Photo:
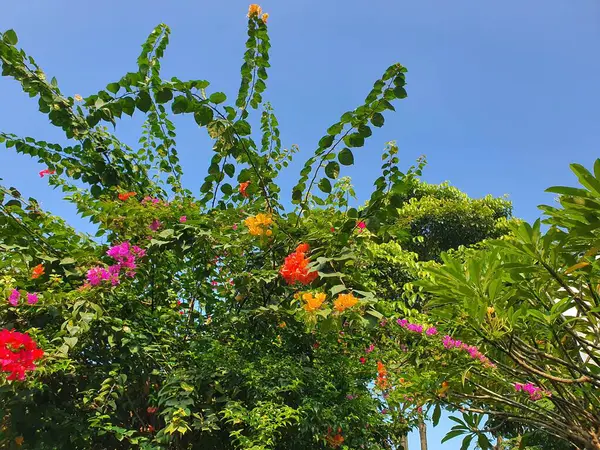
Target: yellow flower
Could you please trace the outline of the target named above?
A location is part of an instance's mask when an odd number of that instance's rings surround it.
[[[280,323],[279,323],[278,327],[281,328],[286,328],[287,325],[285,321],[284,321]]]
[[[488,306],[490,307],[487,307],[487,311],[488,315],[490,315],[494,314],[495,310],[496,309],[492,306]]]
[[[262,11],[261,7],[257,4],[252,4],[249,6],[248,17],[250,18],[256,16],[260,16],[262,12]]]
[[[337,311],[342,312],[347,309],[352,307],[358,303],[358,298],[354,297],[352,293],[348,294],[340,294],[334,302],[334,307]]]
[[[267,13],[263,14],[262,19],[263,23],[266,24],[269,17],[269,15],[270,14]]]
[[[78,102],[82,101],[83,99],[81,95],[77,94],[74,95],[74,100]]]
[[[322,305],[326,298],[326,293],[318,293],[314,296],[311,292],[302,294],[302,299],[307,303],[302,307],[308,312],[313,312],[321,308]]]
[[[23,436],[19,436],[15,438],[15,443],[18,445],[16,446],[21,446],[23,444],[24,438]]]
[[[265,234],[269,236],[272,234],[272,231],[267,229],[272,223],[272,218],[270,214],[264,214],[260,213],[255,216],[248,217],[243,223],[248,227],[250,234],[255,235],[263,235]]]

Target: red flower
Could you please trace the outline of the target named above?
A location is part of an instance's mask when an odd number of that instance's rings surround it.
[[[34,362],[42,357],[44,354],[43,350],[39,349],[36,344],[29,335],[5,329],[0,331],[0,370],[4,372],[10,373],[6,380],[24,380],[26,371],[32,371],[36,368]]]
[[[48,169],[44,169],[39,172],[39,176],[42,178],[46,175],[50,175],[55,174],[55,170]]]
[[[363,221],[361,221],[357,223],[357,228],[362,232],[366,227],[366,223]]]
[[[359,361],[360,361],[361,364],[365,364],[366,362],[366,358],[364,357],[360,357]]]
[[[247,182],[240,183],[239,187],[239,191],[242,196],[246,198],[248,197],[248,195],[246,191],[250,183],[250,181],[245,181]]]
[[[309,250],[308,244],[300,244],[294,253],[287,256],[281,269],[280,268],[280,273],[289,285],[297,282],[306,285],[310,283],[316,279],[319,274],[315,271],[309,271],[308,265],[310,261],[305,256],[305,251]]]
[[[387,388],[389,384],[387,377],[387,371],[384,365],[381,361],[378,361],[377,363],[378,369],[377,367],[378,374],[376,384],[376,386],[383,390]]]
[[[118,198],[123,201],[125,201],[132,197],[137,195],[137,193],[135,192],[128,192],[124,193],[120,193],[118,194]]]
[[[149,414],[153,414],[157,412],[158,408],[156,407],[148,407],[147,409],[147,413]]]

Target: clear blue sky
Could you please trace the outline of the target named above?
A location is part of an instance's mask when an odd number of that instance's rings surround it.
[[[390,63],[399,62],[408,67],[408,98],[396,104],[397,113],[386,116],[386,124],[356,153],[357,167],[349,171],[361,200],[365,200],[379,171],[381,150],[387,140],[397,140],[405,168],[423,153],[430,161],[423,178],[431,183],[447,180],[474,197],[507,194],[514,203],[515,215],[531,220],[538,217],[537,205],[554,201],[543,189],[551,185],[575,183],[567,164],[577,161],[589,167],[600,154],[600,2],[596,0],[530,0],[478,1],[416,0],[408,1],[304,0],[295,2],[266,0],[261,5],[270,14],[269,25],[272,41],[270,81],[266,97],[272,102],[280,121],[284,146],[299,144],[303,159],[313,153],[316,142],[339,115],[361,103],[373,83]],[[163,63],[164,75],[211,80],[211,88],[235,95],[239,84],[239,67],[244,48],[247,1],[235,0],[207,1],[105,0],[101,2],[29,0],[25,2],[3,2],[0,29],[15,28],[25,50],[34,56],[49,76],[56,76],[65,95],[89,95],[133,69],[144,37],[161,21],[172,27],[171,43]],[[0,130],[61,142],[62,138],[13,81],[0,78]],[[37,197],[46,208],[72,219],[73,211],[36,176],[41,167],[29,159],[0,149],[0,176],[6,184],[19,187],[24,194]],[[197,190],[212,151],[203,131],[199,131],[190,119],[181,123],[178,145],[187,174],[184,179],[186,186]],[[130,120],[116,129],[131,145],[137,141],[139,120]],[[432,431],[430,448],[437,448],[441,431]],[[287,176],[283,186],[291,186],[297,170]]]

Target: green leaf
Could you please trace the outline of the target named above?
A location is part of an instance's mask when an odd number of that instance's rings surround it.
[[[10,29],[5,32],[4,31],[3,40],[10,45],[17,45],[18,41],[18,38],[14,30]]]
[[[98,198],[101,195],[102,191],[101,187],[98,185],[93,185],[90,190],[91,193],[94,198]]]
[[[184,96],[180,95],[175,98],[171,106],[173,114],[179,114],[187,112],[189,105],[188,99]]]
[[[67,258],[63,258],[60,262],[61,265],[68,265],[76,263],[76,260],[70,257],[65,257]]]
[[[143,112],[148,112],[150,109],[152,104],[152,100],[148,92],[146,91],[140,91],[137,98],[136,105],[139,110]]]
[[[344,148],[338,155],[338,159],[340,163],[341,164],[347,166],[354,164],[354,159],[352,151],[348,148]]]
[[[474,436],[475,435],[467,435],[462,442],[462,444],[460,450],[468,450],[469,447]],[[484,450],[488,447],[481,447],[481,450]]]
[[[345,285],[334,285],[330,290],[330,294],[333,296],[338,294],[346,290],[347,289]]]
[[[339,176],[340,167],[338,163],[334,161],[330,161],[325,168],[325,174],[330,178],[335,179]]]
[[[219,104],[224,102],[226,99],[227,98],[225,94],[221,92],[216,92],[212,94],[211,94],[209,98],[209,101],[215,104]]]
[[[348,147],[362,147],[364,144],[364,137],[357,133],[352,134],[348,135],[344,138],[344,141]]]
[[[332,189],[332,186],[330,181],[326,178],[322,178],[318,184],[319,189],[325,193],[330,193]]]
[[[396,86],[394,89],[394,93],[398,99],[403,99],[407,97],[407,93],[404,87],[400,86]]]
[[[173,94],[171,89],[167,88],[162,88],[164,89],[159,90],[155,95],[157,103],[165,103],[169,101],[173,98]]]
[[[327,135],[323,137],[322,137],[319,142],[319,147],[324,149],[328,148],[332,145],[334,140],[334,136],[332,135]]]
[[[371,119],[371,123],[375,126],[378,127],[382,127],[384,124],[385,119],[381,113],[374,113]]]
[[[233,177],[235,172],[235,166],[232,164],[228,163],[224,165],[224,171],[229,177]]]
[[[436,404],[432,416],[432,420],[434,427],[438,425],[441,415],[441,408],[439,404]]]
[[[209,124],[213,119],[213,110],[206,106],[200,106],[194,114],[194,118],[197,124],[201,126],[205,126]]]
[[[465,431],[461,430],[454,430],[449,432],[448,432],[441,441],[442,444],[451,439],[461,435],[465,434]]]
[[[111,83],[107,85],[106,89],[110,92],[114,94],[115,94],[119,91],[120,87],[119,83]]]

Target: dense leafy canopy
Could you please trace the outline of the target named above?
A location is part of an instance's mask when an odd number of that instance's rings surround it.
[[[437,423],[442,407],[466,412],[449,437],[463,435],[488,449],[490,435],[522,438],[535,428],[585,447],[598,448],[598,286],[596,261],[600,198],[600,162],[594,175],[574,165],[585,189],[554,188],[561,195],[562,208],[547,208],[549,232],[512,220],[510,202],[489,197],[475,201],[448,185],[430,185],[419,180],[425,161],[401,173],[395,143],[386,145],[381,174],[366,205],[356,209],[350,179],[340,175],[375,128],[382,126],[395,100],[406,98],[406,69],[397,63],[386,70],[359,107],[342,115],[326,132],[303,167],[292,193],[293,205],[282,205],[277,177],[298,150],[283,148],[273,108],[263,98],[270,65],[266,15],[254,4],[248,13],[248,34],[239,90],[234,104],[203,80],[162,79],[159,66],[171,32],[160,24],[143,45],[137,68],[93,95],[67,97],[17,45],[17,35],[12,29],[0,35],[1,74],[15,79],[73,144],[67,147],[0,131],[1,143],[46,165],[42,173],[98,230],[96,237],[81,234],[10,186],[0,192],[0,291],[7,300],[0,305],[2,378],[0,396],[2,446],[47,449],[191,448],[214,449],[398,448],[408,430],[428,414]],[[198,198],[182,185],[172,115],[189,115],[214,141],[210,164]],[[126,145],[104,127],[125,115],[146,115],[138,150]],[[259,110],[260,142],[253,141],[251,111]],[[492,416],[483,426],[483,412]]]

